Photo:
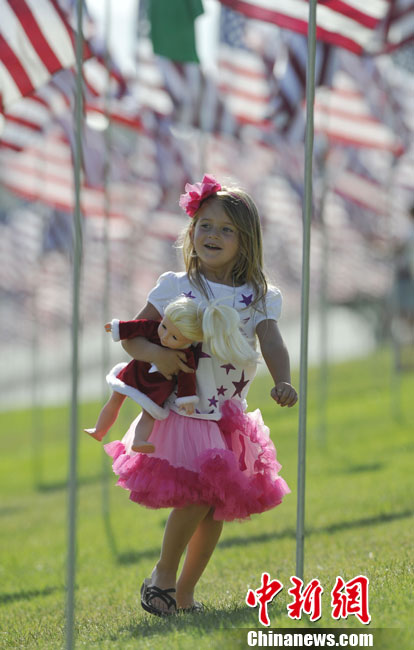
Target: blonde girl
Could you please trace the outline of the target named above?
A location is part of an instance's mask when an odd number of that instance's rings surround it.
[[[136,424],[132,424],[122,441],[114,441],[104,447],[112,459],[119,485],[129,491],[131,500],[151,508],[168,507],[172,509],[166,524],[160,557],[151,574],[141,585],[141,605],[146,611],[159,616],[175,614],[179,610],[202,611],[202,605],[194,600],[194,590],[216,546],[225,520],[243,519],[279,505],[289,488],[278,474],[280,468],[274,447],[258,410],[253,413],[246,412],[246,397],[256,371],[256,363],[222,362],[208,344],[202,343],[198,351],[197,384],[198,410],[189,417],[171,402],[168,418],[155,422],[150,439],[157,449],[154,454],[132,454],[131,445]],[[288,354],[277,325],[281,310],[281,296],[278,289],[268,286],[263,270],[262,242],[259,215],[251,197],[239,188],[223,187],[211,176],[205,175],[201,182],[186,187],[179,203],[191,219],[183,241],[183,249],[186,271],[181,273],[167,272],[161,276],[137,318],[161,319],[170,300],[181,293],[197,303],[217,300],[237,310],[244,334],[254,348],[257,340],[274,383],[270,396],[281,406],[293,406],[297,400],[297,393],[291,384]],[[166,349],[153,344],[143,337],[123,342],[124,347],[133,358],[155,364],[163,377],[170,378],[180,371],[191,372],[182,351]],[[181,557],[186,549],[185,559],[178,579],[177,573]]]
[[[105,325],[106,331],[111,332],[114,341],[126,340],[144,335],[149,341],[173,350],[182,350],[186,358],[186,364],[195,372],[197,364],[193,342],[204,342],[209,345],[213,354],[223,362],[246,363],[254,363],[258,357],[240,329],[240,316],[234,308],[216,302],[209,304],[204,309],[189,298],[183,296],[168,304],[161,322],[142,319],[130,321],[122,321],[115,319]],[[144,362],[134,360],[127,363],[118,363],[105,378],[114,392],[101,410],[95,427],[84,431],[100,442],[114,423],[124,400],[128,396],[135,400],[143,409],[142,415],[137,423],[131,448],[133,452],[150,453],[155,452],[155,447],[148,439],[151,433],[156,419],[165,419],[170,411],[164,405],[171,394],[175,392],[175,404],[188,415],[192,415],[199,400],[196,394],[196,374],[179,371],[176,378],[167,379],[153,366]]]

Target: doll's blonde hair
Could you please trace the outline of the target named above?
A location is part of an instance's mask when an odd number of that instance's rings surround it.
[[[256,351],[242,332],[240,328],[240,317],[236,309],[227,305],[221,304],[217,301],[208,303],[205,307],[195,304],[195,300],[185,297],[181,297],[168,304],[165,310],[165,315],[180,331],[182,335],[192,341],[203,341],[209,344],[212,354],[222,361],[239,364],[256,362],[258,358]]]
[[[164,313],[167,318],[178,328],[182,335],[192,341],[203,341],[202,314],[199,308],[193,299],[182,296],[168,304]]]
[[[208,343],[213,354],[220,360],[224,362],[229,362],[237,364],[247,364],[257,362],[258,358],[257,352],[240,329],[240,316],[236,309],[227,305],[220,304],[217,300],[208,304],[203,313],[203,322],[202,320],[204,340]]]

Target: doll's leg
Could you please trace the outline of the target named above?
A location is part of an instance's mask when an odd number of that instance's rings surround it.
[[[142,410],[142,414],[138,421],[136,426],[134,438],[131,449],[136,452],[147,453],[151,453],[155,451],[155,446],[151,442],[147,442],[153,428],[155,420],[146,410]]]
[[[84,431],[97,440],[101,441],[116,420],[120,409],[126,397],[126,396],[114,391],[109,399],[102,409],[99,415],[95,428],[89,429],[84,429]]]

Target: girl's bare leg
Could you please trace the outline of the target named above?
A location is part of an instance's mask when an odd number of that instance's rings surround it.
[[[155,447],[151,442],[147,442],[153,428],[155,420],[149,413],[143,410],[141,416],[138,421],[136,426],[134,438],[131,449],[136,452],[147,453],[155,452]]]
[[[187,545],[190,541],[199,525],[207,515],[209,511],[209,506],[191,505],[181,509],[173,509],[169,516],[165,529],[160,558],[155,567],[151,575],[151,584],[163,589],[176,588],[176,576],[181,557]],[[167,609],[165,603],[159,599],[154,599],[151,604],[162,611]],[[180,602],[178,606],[182,606]]]
[[[194,605],[194,589],[208,563],[220,537],[223,527],[223,522],[212,519],[215,510],[211,509],[206,516],[199,524],[189,542],[186,555],[181,574],[177,582],[177,589],[176,593],[177,607],[182,608],[188,608]]]
[[[117,419],[120,408],[125,400],[126,396],[114,391],[109,399],[102,409],[99,415],[95,428],[89,429],[84,429],[84,431],[100,442]]]

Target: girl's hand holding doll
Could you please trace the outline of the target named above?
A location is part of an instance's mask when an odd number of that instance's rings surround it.
[[[156,366],[158,370],[166,379],[170,379],[180,371],[188,373],[192,373],[195,371],[186,365],[186,357],[184,352],[167,348],[166,347],[156,346],[153,351],[153,362]]]

